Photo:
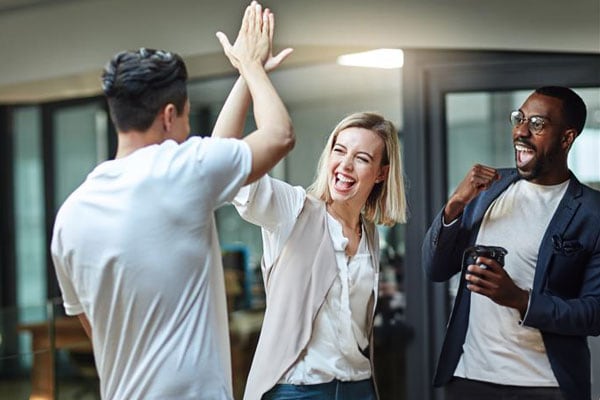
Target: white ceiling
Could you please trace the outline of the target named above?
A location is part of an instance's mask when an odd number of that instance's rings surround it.
[[[0,13],[5,13],[20,10],[26,8],[55,5],[60,2],[71,1],[74,0],[0,0]],[[76,0],[79,1],[84,1],[82,0]]]
[[[99,90],[98,76],[103,65],[117,51],[144,46],[171,50],[183,55],[194,77],[212,76],[229,72],[228,66],[214,33],[220,29],[234,39],[246,0],[76,0],[0,0],[0,54],[4,55],[0,68],[0,102],[33,99],[59,98],[97,94]],[[580,52],[600,53],[600,0],[570,0],[567,8],[562,1],[532,0],[371,0],[263,0],[264,4],[272,7],[277,18],[276,47],[291,46],[297,49],[285,66],[331,62],[335,55],[350,49],[386,47],[412,48]]]

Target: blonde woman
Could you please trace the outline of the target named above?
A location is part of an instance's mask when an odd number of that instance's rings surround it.
[[[266,310],[261,334],[246,386],[245,399],[302,399],[369,400],[377,398],[373,377],[372,343],[372,324],[377,295],[379,264],[379,242],[375,224],[391,225],[405,220],[406,208],[397,132],[392,123],[375,113],[357,113],[344,118],[333,131],[321,156],[315,182],[308,190],[268,177],[242,189],[234,202],[242,218],[261,227],[263,239],[263,274],[266,292]]]
[[[406,206],[401,155],[397,132],[392,123],[377,113],[363,112],[350,115],[343,119],[332,132],[320,159],[315,182],[307,190],[267,176],[241,190],[233,202],[243,219],[262,227],[263,251],[262,269],[266,293],[266,310],[260,337],[247,382],[244,400],[300,399],[369,400],[377,398],[373,376],[372,339],[372,324],[378,289],[379,257],[378,235],[374,224],[392,225],[406,220]],[[215,135],[221,132],[218,123]]]
[[[307,190],[267,176],[241,189],[233,202],[242,218],[262,228],[263,250],[262,270],[266,293],[266,309],[261,333],[245,389],[244,400],[261,400],[284,399],[371,400],[377,397],[373,376],[372,325],[378,290],[379,258],[379,241],[375,224],[392,225],[406,220],[406,206],[401,155],[397,131],[393,124],[377,113],[363,112],[347,116],[333,130],[321,155],[315,181]],[[246,84],[241,77],[235,84],[216,123],[212,136],[227,137],[241,137],[250,97]],[[286,48],[276,56],[268,55],[264,62],[267,70],[276,68],[292,51]],[[268,14],[272,25],[274,15]]]

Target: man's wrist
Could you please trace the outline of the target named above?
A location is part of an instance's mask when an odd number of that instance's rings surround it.
[[[530,291],[528,290],[520,289],[520,291],[521,295],[519,297],[520,299],[517,306],[517,310],[520,312],[521,320],[521,321],[525,319],[526,314],[529,307],[530,295]]]
[[[261,70],[264,71],[264,66],[260,61],[260,60],[253,59],[251,60],[245,60],[240,62],[240,72],[253,72]]]
[[[464,202],[454,200],[450,200],[446,205],[443,212],[444,222],[448,223],[457,219],[462,213],[466,205]]]

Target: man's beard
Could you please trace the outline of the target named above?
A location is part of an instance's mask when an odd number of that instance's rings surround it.
[[[520,177],[526,180],[531,181],[551,172],[553,166],[556,166],[559,161],[562,150],[560,146],[560,141],[557,140],[550,149],[548,153],[542,155],[535,159],[535,163],[533,167],[530,171],[525,172],[517,168],[517,171]],[[537,147],[535,147],[536,151],[537,154]],[[527,143],[522,141],[520,142]],[[518,143],[518,141],[514,143]]]

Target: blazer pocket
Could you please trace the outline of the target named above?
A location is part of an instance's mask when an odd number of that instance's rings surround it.
[[[566,240],[561,236],[557,234],[552,236],[553,248],[553,253],[558,254],[569,257],[574,255],[583,249],[583,247],[579,241],[575,240]]]
[[[586,254],[585,248],[576,240],[565,240],[557,235],[552,236],[553,244],[553,255],[547,273],[547,277],[546,288],[549,293],[564,298],[573,298],[577,296],[580,290],[583,278],[584,270],[589,260],[589,254]]]

